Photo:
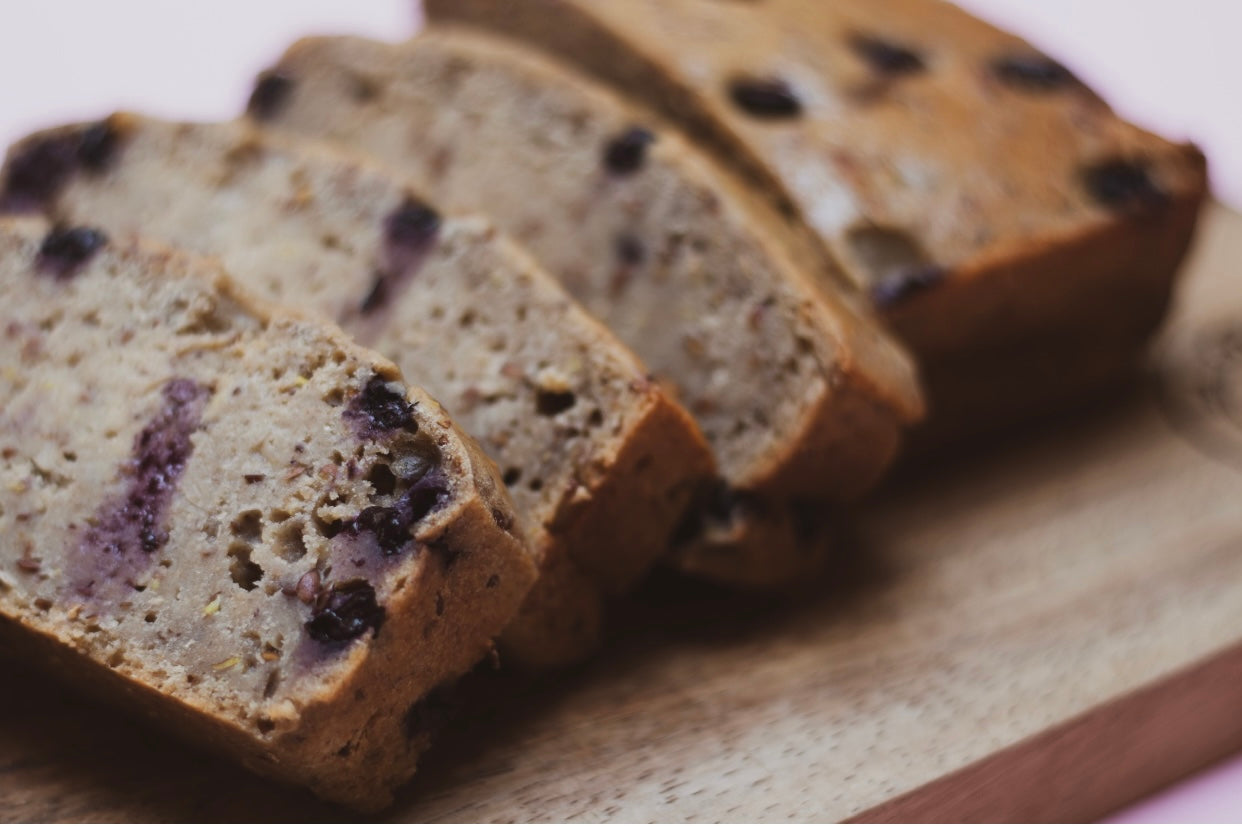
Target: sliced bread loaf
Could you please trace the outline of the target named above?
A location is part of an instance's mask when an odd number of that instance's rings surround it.
[[[1167,307],[1171,284],[1190,240],[1206,187],[1204,158],[1193,146],[1171,144],[1122,121],[1064,65],[942,0],[759,0],[751,3],[711,0],[427,0],[431,21],[465,23],[521,40],[598,77],[672,119],[804,224],[837,257],[920,359],[934,414],[924,440],[972,435],[1008,416],[1030,414],[1095,380],[1130,367]],[[1046,353],[1069,340],[1060,364],[1049,371]]]
[[[51,663],[190,739],[215,747],[260,772],[307,786],[324,797],[367,809],[380,808],[411,773],[430,736],[419,724],[421,699],[483,658],[534,580],[536,571],[495,468],[428,395],[403,385],[395,365],[352,343],[333,327],[261,310],[237,294],[216,266],[122,241],[114,248],[99,230],[11,218],[0,225],[0,627],[24,635]]]
[[[683,535],[687,566],[738,583],[783,577],[819,558],[815,548],[751,541],[750,537],[792,536],[791,531],[747,527],[761,513],[784,525],[787,499],[819,503],[855,497],[875,483],[896,452],[902,428],[920,414],[920,399],[911,366],[902,352],[867,316],[840,276],[791,235],[781,218],[653,117],[533,54],[488,37],[431,31],[401,47],[353,38],[310,39],[295,46],[256,86],[250,114],[262,123],[363,149],[410,176],[422,190],[450,209],[486,210],[502,227],[517,236],[565,286],[637,351],[695,415],[715,452],[729,500],[764,502],[764,507],[730,512],[727,547],[704,541],[691,518]]]
[[[712,475],[711,455],[691,418],[648,378],[642,363],[514,245],[481,219],[443,217],[387,171],[322,148],[266,134],[245,123],[177,124],[119,114],[99,123],[36,134],[12,149],[4,177],[12,201],[20,170],[59,147],[107,143],[107,159],[91,169],[76,165],[37,198],[37,208],[66,222],[92,222],[118,238],[141,234],[220,258],[238,279],[267,298],[328,317],[391,358],[439,398],[500,465],[544,572],[511,630],[501,640],[506,652],[531,666],[566,662],[588,653],[599,631],[602,599],[627,589],[663,552],[698,482]]]

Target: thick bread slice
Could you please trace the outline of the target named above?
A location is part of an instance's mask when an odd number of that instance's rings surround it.
[[[700,0],[427,0],[432,21],[468,23],[524,41],[578,66],[675,120],[778,204],[785,205],[838,257],[920,359],[934,415],[920,441],[970,435],[1012,414],[1026,414],[1099,375],[1107,352],[1114,372],[1130,367],[1164,313],[1175,274],[1187,248],[1206,189],[1205,159],[1193,146],[1172,144],[1123,122],[1066,68],[1024,43],[939,0],[762,0],[753,3]],[[1081,342],[1081,359],[1068,347],[1058,370],[1047,370],[1046,350],[1067,339]]]
[[[428,395],[402,385],[397,368],[332,327],[262,310],[239,296],[214,265],[123,241],[113,248],[95,229],[49,227],[39,219],[0,221],[0,623],[38,641],[49,660],[190,739],[215,747],[262,773],[305,785],[326,798],[367,809],[385,806],[428,744],[419,701],[478,662],[517,609],[536,574],[531,555],[516,533],[515,513],[493,466]]]
[[[792,536],[790,531],[747,527],[758,516],[783,522],[786,499],[819,503],[856,497],[876,481],[895,453],[902,428],[921,414],[919,394],[909,360],[863,312],[827,264],[813,272],[799,265],[813,259],[773,212],[652,116],[558,67],[495,39],[460,33],[430,32],[401,47],[351,38],[312,39],[296,45],[257,85],[250,114],[268,124],[364,149],[411,176],[418,186],[451,209],[483,209],[523,242],[566,287],[640,354],[660,377],[675,387],[714,448],[730,502],[761,501],[763,507],[725,513],[727,548],[691,540],[683,554],[689,568],[739,583],[783,577],[818,560],[817,549],[752,542],[748,537]]]
[[[264,297],[326,316],[385,354],[444,403],[502,468],[543,573],[511,629],[502,638],[503,653],[528,665],[550,665],[578,659],[590,651],[599,633],[603,599],[629,588],[663,553],[697,485],[714,472],[710,453],[694,422],[648,375],[640,361],[512,243],[479,218],[440,216],[389,172],[304,141],[289,142],[242,123],[181,125],[120,114],[100,123],[36,134],[12,149],[5,181],[49,147],[89,144],[91,134],[110,146],[106,163],[68,172],[38,200],[39,208],[65,222],[96,224],[118,238],[140,234],[221,259],[234,276]]]

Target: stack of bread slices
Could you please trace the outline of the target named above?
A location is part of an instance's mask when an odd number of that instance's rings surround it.
[[[404,44],[332,36],[301,41],[258,78],[244,114],[232,123],[168,123],[124,112],[35,134],[11,147],[0,180],[0,624],[38,656],[261,771],[366,810],[385,806],[428,744],[426,704],[492,651],[507,665],[546,669],[578,661],[597,648],[607,605],[660,564],[738,588],[780,588],[831,566],[836,518],[878,483],[906,443],[923,452],[1047,410],[1125,375],[1162,317],[1207,188],[1203,155],[1127,125],[1061,63],[937,0],[755,0],[430,0],[428,30]]]

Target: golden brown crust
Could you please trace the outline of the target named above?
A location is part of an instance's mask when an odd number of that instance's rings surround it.
[[[974,389],[989,373],[966,379],[955,372],[983,363],[990,350],[1046,349],[1071,329],[1086,330],[1106,315],[1129,314],[1135,328],[1152,329],[1165,311],[1169,290],[1207,189],[1202,157],[1194,147],[1175,146],[1122,122],[1080,81],[1025,43],[937,0],[824,3],[807,0],[723,3],[706,0],[641,0],[623,5],[601,0],[536,0],[520,4],[486,0],[427,0],[431,21],[466,23],[525,41],[585,69],[674,119],[777,204],[811,228],[819,249],[844,261],[860,284],[872,277],[851,245],[850,233],[862,226],[890,230],[924,248],[931,286],[891,291],[881,306],[887,319],[910,344],[930,377],[931,408],[964,412],[977,424],[1008,415],[1014,406]],[[789,83],[803,110],[787,120],[752,118],[728,98],[729,82],[743,76],[774,78]],[[1122,186],[1135,185],[1139,204],[1109,202],[1085,182],[1093,166],[1116,161],[1134,166],[1121,168]],[[1102,366],[1067,357],[1062,371],[1085,370],[1079,381],[1032,371],[1023,395],[1034,404],[1045,391],[1049,402]],[[926,425],[919,440],[964,430],[956,420]],[[1126,330],[1102,345],[1117,351],[1143,342]],[[1008,78],[997,67],[1007,60],[1018,63]]]
[[[770,500],[792,499],[838,503],[855,501],[875,486],[896,457],[908,422],[892,407],[877,400],[865,378],[843,368],[840,373],[829,373],[822,413],[803,441],[793,448],[797,453],[782,465],[783,474],[766,479],[748,490]]]
[[[885,314],[895,330],[931,363],[980,353],[982,341],[990,347],[1003,347],[1036,340],[1052,342],[1065,330],[1111,324],[1125,315],[1135,328],[1151,331],[1164,313],[1174,277],[1187,252],[1207,188],[1206,162],[1201,152],[1189,144],[1176,149],[1186,173],[1180,188],[1160,210],[1118,215],[1100,215],[1057,231],[996,245],[957,270],[941,288],[916,295]]]
[[[554,553],[541,560],[539,578],[524,600],[519,617],[508,625],[499,641],[502,664],[506,667],[514,665],[526,669],[555,668],[578,662],[595,651],[603,634],[606,606],[601,588],[580,569],[569,555],[554,547]]]
[[[568,516],[564,543],[578,567],[604,590],[605,596],[616,596],[628,590],[665,553],[670,537],[699,483],[710,478],[715,468],[711,456],[688,415],[651,382],[647,382],[648,407],[614,461],[611,474],[603,475],[590,491],[591,508]]]
[[[628,436],[608,463],[585,468],[557,511],[560,520],[549,527],[552,540],[543,548],[539,580],[528,595],[520,613],[499,641],[507,661],[534,668],[564,665],[581,660],[594,650],[601,634],[606,600],[628,591],[666,552],[672,534],[699,483],[711,476],[715,466],[705,442],[684,410],[674,403],[654,383],[644,382],[647,392],[646,410],[633,421]]]

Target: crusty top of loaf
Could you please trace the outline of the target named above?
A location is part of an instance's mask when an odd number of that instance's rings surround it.
[[[1123,121],[1071,72],[1024,42],[938,0],[869,0],[865,2],[670,0],[548,0],[502,11],[527,18],[522,30],[553,49],[574,52],[577,43],[591,43],[573,55],[577,61],[649,98],[648,103],[676,116],[770,188],[791,200],[812,228],[849,258],[858,281],[866,283],[865,251],[854,248],[875,240],[877,226],[932,268],[969,270],[1055,237],[1069,235],[1173,198],[1201,198],[1206,185],[1202,156],[1193,146],[1172,144]],[[431,18],[464,18],[505,30],[512,18],[489,24],[481,10],[497,10],[486,0],[430,2]],[[539,21],[556,11],[556,25]]]

